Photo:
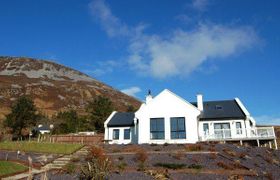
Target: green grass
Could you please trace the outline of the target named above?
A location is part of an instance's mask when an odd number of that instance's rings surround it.
[[[28,167],[24,166],[23,165],[12,162],[6,161],[0,161],[0,176],[3,176],[19,172],[22,172],[28,169]]]
[[[83,146],[80,144],[75,144],[55,143],[47,143],[43,142],[37,143],[39,142],[34,142],[20,141],[22,142],[16,141],[9,141],[5,142],[0,142],[0,149],[5,150],[9,150],[16,151],[18,150],[26,152],[48,153],[61,154],[70,154],[81,148]]]

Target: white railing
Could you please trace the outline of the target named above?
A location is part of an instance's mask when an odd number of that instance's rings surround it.
[[[201,138],[201,140],[222,140],[233,139],[260,138],[275,138],[275,134],[274,129],[273,127],[256,127],[254,128],[248,128],[250,129],[241,128],[235,129],[237,128],[227,129],[214,129],[214,132],[208,132],[210,131],[205,132]]]
[[[274,127],[257,127],[252,129],[251,128],[250,135],[252,137],[257,137],[261,138],[270,137],[275,137]]]

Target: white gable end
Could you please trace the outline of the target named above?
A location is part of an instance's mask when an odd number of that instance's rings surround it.
[[[163,142],[172,143],[172,140],[170,136],[170,118],[175,117],[181,117],[185,118],[186,139],[180,140],[176,140],[176,142],[182,141],[182,143],[194,143],[198,140],[197,135],[197,118],[200,113],[200,111],[194,106],[180,97],[168,90],[164,90],[157,96],[151,100],[150,100],[148,104],[143,104],[140,109],[136,113],[136,117],[139,121],[139,125],[138,125],[140,137],[139,135],[139,143],[153,143],[153,141],[157,141],[154,143],[158,143],[159,140],[155,140],[151,140],[150,133],[150,118],[164,118],[165,134],[165,138]]]

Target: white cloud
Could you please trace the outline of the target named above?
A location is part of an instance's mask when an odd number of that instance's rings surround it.
[[[207,61],[214,61],[234,55],[255,45],[258,41],[258,37],[252,27],[234,26],[229,26],[216,24],[202,23],[190,30],[176,29],[172,33],[165,36],[156,34],[152,35],[144,33],[145,25],[139,25],[135,27],[130,27],[119,19],[113,15],[108,5],[102,0],[96,0],[90,3],[91,12],[97,19],[110,37],[119,36],[125,36],[129,42],[128,49],[129,54],[128,59],[128,63],[131,69],[138,73],[148,75],[157,78],[162,79],[175,76],[187,76],[197,70],[201,69],[200,66]],[[193,2],[193,6],[197,8],[201,8],[207,5],[208,1],[198,0]]]
[[[146,25],[142,23],[134,27],[129,27],[118,18],[112,14],[111,10],[107,3],[103,0],[95,0],[90,3],[89,4],[90,11],[94,18],[100,22],[102,27],[106,32],[108,36],[112,37],[121,36],[132,36],[139,33],[144,29],[145,29]]]
[[[193,9],[194,8],[196,10],[201,11],[205,11],[209,3],[209,1],[207,0],[193,0],[191,5]]]
[[[280,117],[268,115],[263,115],[261,116],[255,117],[257,124],[266,125],[280,125]]]
[[[126,89],[124,89],[120,91],[130,96],[134,96],[135,97],[137,93],[141,92],[141,89],[139,87],[135,86],[131,87]]]
[[[133,40],[130,46],[130,50],[131,54],[129,60],[130,65],[137,71],[148,73],[154,77],[159,78],[165,78],[180,75],[188,75],[197,69],[205,62],[210,60],[214,61],[220,58],[224,58],[237,53],[241,50],[244,50],[254,45],[258,39],[253,29],[249,27],[230,27],[219,25],[211,25],[202,24],[198,28],[191,31],[177,30],[173,32],[170,36],[166,38],[159,36],[147,36],[143,35]]]

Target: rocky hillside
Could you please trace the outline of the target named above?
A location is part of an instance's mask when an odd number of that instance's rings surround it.
[[[75,70],[52,62],[28,58],[0,57],[0,119],[3,119],[5,114],[9,113],[11,104],[21,95],[28,95],[32,97],[36,105],[40,110],[48,115],[51,115],[61,110],[66,110],[70,108],[74,108],[80,113],[84,113],[85,107],[88,101],[99,95],[100,95],[110,98],[116,110],[125,111],[130,104],[136,108],[139,107],[140,103],[137,99],[126,95],[115,89],[80,72]]]

